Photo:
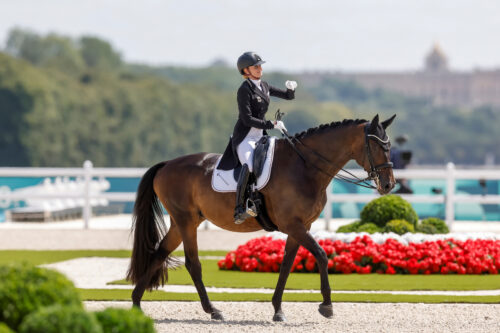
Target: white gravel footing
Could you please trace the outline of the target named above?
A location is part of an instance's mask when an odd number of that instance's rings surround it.
[[[204,313],[199,302],[143,302],[142,307],[145,313],[154,319],[156,328],[159,333],[168,332],[312,332],[452,332],[500,332],[500,305],[474,304],[449,304],[367,303],[333,303],[334,319],[326,319],[317,312],[318,303],[283,303],[283,310],[288,321],[284,323],[272,323],[273,308],[270,302],[213,302],[214,306],[223,312],[225,318],[223,322],[210,320],[210,315]],[[131,307],[131,302],[84,302],[88,310],[99,310],[109,307]]]

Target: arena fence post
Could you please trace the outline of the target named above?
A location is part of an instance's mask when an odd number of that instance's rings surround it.
[[[89,229],[89,222],[92,214],[90,202],[90,185],[92,178],[92,173],[93,163],[87,159],[83,164],[84,174],[84,202],[82,214],[84,222],[84,229]]]
[[[454,163],[450,162],[447,164],[446,187],[446,194],[445,201],[446,199],[445,221],[451,231],[454,221],[455,217],[454,212],[454,206],[455,184],[455,167]]]

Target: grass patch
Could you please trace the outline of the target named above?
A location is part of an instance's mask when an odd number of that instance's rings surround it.
[[[109,257],[126,258],[130,257],[132,251],[126,250],[63,250],[65,251],[57,250],[45,250],[41,251],[25,250],[4,250],[0,252],[0,264],[5,264],[17,262],[26,262],[30,264],[37,265],[47,264],[62,261],[83,257]]]
[[[47,264],[62,261],[83,257],[101,257],[124,258],[131,258],[131,250],[42,250],[38,251],[32,250],[2,250],[0,253],[0,264],[5,264],[17,262],[26,262],[30,264],[37,265]],[[200,251],[199,256],[224,256],[228,251]],[[183,257],[184,255],[183,250],[172,253],[176,256]]]
[[[500,296],[451,296],[429,295],[402,295],[380,294],[338,294],[332,293],[332,302],[356,302],[379,303],[486,303],[500,303]],[[83,300],[88,301],[131,301],[131,290],[84,289],[80,289],[80,294]],[[252,293],[208,293],[211,301],[257,301],[270,302],[273,294]],[[198,295],[194,293],[169,293],[162,291],[155,291],[144,293],[143,301],[199,301]],[[318,293],[308,294],[310,293],[290,294],[285,293],[283,296],[283,301],[288,302],[322,302],[322,296]]]
[[[329,279],[332,290],[397,290],[401,291],[422,290],[489,290],[500,289],[500,275],[391,275],[369,274],[365,275],[357,274],[330,274]],[[278,278],[278,273],[262,273],[231,271],[222,271],[218,269],[217,260],[202,260],[203,278],[205,286],[215,287],[244,288],[275,288]],[[320,278],[318,273],[291,273],[286,284],[286,289],[320,289]],[[176,285],[192,285],[193,283],[187,270],[183,266],[178,269],[169,271],[169,284]],[[124,279],[109,284],[128,284]]]

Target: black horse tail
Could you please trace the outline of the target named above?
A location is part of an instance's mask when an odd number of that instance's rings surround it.
[[[166,234],[167,230],[163,217],[163,213],[161,204],[153,188],[153,181],[158,170],[164,166],[166,162],[161,162],[150,168],[143,176],[140,182],[134,207],[132,230],[134,233],[133,247],[131,260],[126,279],[136,285],[145,275],[152,266],[155,259],[165,255],[165,251],[158,245]],[[167,279],[167,258],[165,257],[160,269],[156,269],[151,278],[147,283],[146,289],[150,290],[164,284]]]

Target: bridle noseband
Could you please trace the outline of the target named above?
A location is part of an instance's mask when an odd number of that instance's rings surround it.
[[[385,151],[389,151],[390,147],[390,141],[388,136],[386,140],[384,140],[373,134],[368,134],[368,128],[371,123],[366,123],[364,128],[365,140],[365,150],[370,166],[370,171],[367,171],[368,177],[361,179],[350,172],[342,168],[340,169],[354,178],[350,178],[342,175],[333,175],[314,164],[311,164],[320,171],[333,178],[364,187],[372,189],[376,189],[378,188],[367,182],[373,180],[378,184],[380,176],[379,173],[382,169],[394,167],[391,161],[381,164],[375,165],[370,147],[369,140],[373,140]],[[326,163],[332,165],[333,163],[314,150],[306,146],[297,137],[291,137],[285,130],[283,133],[292,147],[302,160],[307,163],[306,159],[293,142],[292,140],[294,140],[309,150]]]

